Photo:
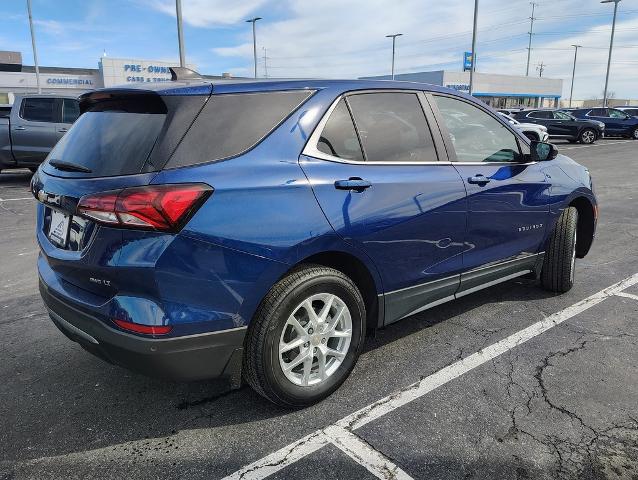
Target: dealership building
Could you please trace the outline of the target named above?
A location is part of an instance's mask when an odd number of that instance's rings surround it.
[[[563,88],[563,80],[540,77],[494,74],[474,72],[474,95],[495,108],[507,108],[520,106],[533,107],[558,107]],[[436,71],[395,74],[395,80],[419,82],[443,86],[467,93],[469,93],[469,71],[454,71],[441,70]],[[389,75],[384,76],[362,77],[366,79],[391,79]]]
[[[56,93],[77,95],[93,89],[131,83],[153,83],[170,81],[171,77],[169,67],[178,66],[176,62],[136,59],[121,59],[106,57],[99,58],[98,69],[53,67],[39,67],[41,89],[43,93]],[[22,58],[20,52],[0,52],[0,104],[12,104],[16,94],[33,93],[37,91],[35,67],[22,65]],[[187,67],[194,69],[193,64]]]
[[[40,67],[40,82],[43,93],[60,93],[77,95],[93,89],[133,83],[152,83],[170,81],[169,67],[178,65],[173,62],[153,60],[101,57],[97,69],[53,67]],[[555,79],[474,72],[474,95],[495,108],[504,108],[522,106],[558,107],[563,88],[563,80]],[[0,104],[11,104],[16,94],[37,92],[35,67],[22,65],[22,55],[18,52],[0,52]],[[454,71],[440,70],[436,71],[396,74],[394,79],[440,85],[469,93],[469,71]],[[362,78],[377,79],[390,79],[390,76],[364,77]],[[211,79],[228,77],[226,73],[221,76],[203,76]],[[188,65],[191,69],[196,69],[194,65]]]

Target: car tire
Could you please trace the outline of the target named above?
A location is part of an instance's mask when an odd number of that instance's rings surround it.
[[[630,138],[634,140],[638,140],[638,127],[634,128],[631,135],[630,134]]]
[[[586,128],[580,133],[579,138],[580,142],[584,144],[593,144],[596,140],[596,134],[594,130],[592,129]]]
[[[563,293],[568,291],[572,288],[574,281],[577,233],[578,211],[573,207],[568,207],[560,215],[548,244],[543,263],[541,275],[541,283],[544,288],[550,291],[558,293]]]
[[[364,343],[366,316],[365,305],[361,294],[350,278],[335,269],[316,265],[304,265],[283,278],[272,287],[260,305],[249,327],[245,345],[243,374],[248,384],[261,395],[279,405],[287,407],[303,407],[319,402],[335,391],[348,377],[360,354]],[[320,321],[327,306],[325,321]],[[311,317],[308,307],[315,311],[315,315]],[[330,355],[329,351],[338,352],[340,356]],[[335,336],[324,332],[331,328]]]

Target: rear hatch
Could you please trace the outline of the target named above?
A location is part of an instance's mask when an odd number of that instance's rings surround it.
[[[107,200],[103,192],[115,192],[115,198],[122,189],[139,187],[136,192],[147,193],[143,190],[163,167],[210,96],[211,88],[199,88],[194,95],[161,95],[155,91],[134,89],[101,90],[83,95],[80,99],[81,115],[64,137],[57,144],[32,180],[32,192],[39,201],[37,232],[38,239],[49,266],[61,280],[75,286],[105,297],[115,295],[118,283],[112,268],[117,264],[117,255],[125,241],[129,241],[132,231],[95,224],[90,215],[76,215],[80,199],[92,199],[89,206]],[[144,230],[134,233],[142,237],[155,234]]]

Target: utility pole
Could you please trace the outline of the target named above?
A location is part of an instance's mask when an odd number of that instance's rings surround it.
[[[396,33],[398,34],[386,35],[386,38],[392,38],[392,52],[391,73],[391,79],[394,80],[395,78],[394,72],[395,68],[395,49],[396,37],[404,35],[401,33]]]
[[[31,0],[27,0],[28,15],[29,21],[31,38],[36,76],[37,90],[38,94],[42,93],[40,81],[39,68],[39,64],[37,54],[35,35],[32,17]]]
[[[268,73],[267,62],[268,58],[267,55],[267,51],[266,47],[263,47],[263,53],[264,71],[264,77],[267,78],[268,78]]]
[[[529,76],[529,70],[531,54],[532,41],[533,31],[534,20],[536,19],[534,16],[536,3],[534,2],[530,2],[530,3],[532,7],[532,13],[530,19],[530,31],[528,32],[529,36],[528,51],[527,59],[526,76]]]
[[[246,20],[247,23],[252,23],[253,44],[254,62],[254,78],[257,78],[257,58],[256,35],[256,29],[255,25],[257,21],[262,19],[262,17],[254,17],[254,18]]]
[[[600,3],[614,3],[614,10],[612,28],[610,43],[608,59],[606,77],[604,90],[603,107],[607,107],[608,101],[608,86],[610,71],[610,66],[611,62],[616,21],[618,4],[622,0],[604,0]]]
[[[176,10],[177,24],[178,42],[180,63],[180,67],[185,67],[185,60],[184,43],[183,34],[182,17],[181,0],[176,0]]]
[[[574,84],[576,65],[578,49],[579,48],[583,46],[579,45],[571,45],[576,48],[575,49],[573,65],[573,69],[571,85],[569,102],[569,106],[571,109],[572,105],[572,100]]]
[[[469,94],[472,95],[474,91],[474,76],[476,61],[476,48],[477,26],[479,0],[475,0],[474,9],[473,27],[472,42],[472,59],[470,73]]]
[[[541,60],[541,63],[537,65],[536,69],[539,73],[539,77],[542,77],[543,72],[544,72],[546,65]]]

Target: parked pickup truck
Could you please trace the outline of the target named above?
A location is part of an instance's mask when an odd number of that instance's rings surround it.
[[[0,115],[0,170],[19,168],[29,168],[34,172],[51,150],[79,115],[79,104],[77,98],[72,96],[48,95],[25,95],[16,97],[8,117]]]

